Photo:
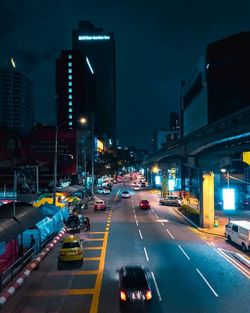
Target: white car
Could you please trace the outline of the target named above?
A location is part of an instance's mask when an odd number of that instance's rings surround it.
[[[105,187],[99,187],[96,192],[99,194],[110,194],[111,191],[109,191],[111,190]]]
[[[122,198],[130,198],[131,195],[130,194],[128,191],[123,191],[121,195],[122,195]]]
[[[135,191],[137,191],[141,189],[141,186],[139,185],[135,185],[134,188]]]

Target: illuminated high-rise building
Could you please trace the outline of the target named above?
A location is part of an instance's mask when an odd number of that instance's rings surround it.
[[[115,139],[116,135],[116,94],[115,61],[115,43],[113,33],[107,33],[101,28],[97,28],[89,21],[81,21],[79,24],[78,29],[73,29],[72,36],[72,45],[73,51],[80,51],[82,62],[86,62],[90,70],[94,93],[95,93],[91,99],[91,103],[88,103],[88,110],[94,113],[95,129],[96,135],[102,135],[106,134],[108,138]],[[74,79],[74,68],[73,70],[73,81]]]
[[[32,128],[34,121],[34,108],[33,89],[33,85],[32,81],[27,78],[24,74],[17,70],[14,60],[11,58],[1,70],[0,68],[0,127],[4,127],[10,129],[19,131],[22,133],[28,132]]]

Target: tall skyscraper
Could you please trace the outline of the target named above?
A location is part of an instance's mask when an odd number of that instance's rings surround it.
[[[72,46],[73,50],[80,51],[83,60],[88,60],[87,62],[93,77],[95,92],[95,96],[92,103],[89,104],[90,110],[94,113],[95,127],[95,133],[98,135],[106,134],[110,138],[115,139],[116,135],[116,100],[115,55],[115,43],[113,33],[105,33],[102,28],[97,28],[89,21],[81,21],[79,24],[78,29],[73,29],[72,36]]]
[[[10,59],[4,67],[0,71],[0,126],[5,127],[9,129],[17,130],[21,132],[26,132],[30,130],[33,125],[34,121],[34,110],[33,87],[33,83],[23,74],[17,70],[14,60]]]

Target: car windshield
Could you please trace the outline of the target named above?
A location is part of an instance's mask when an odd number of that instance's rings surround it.
[[[128,194],[129,192],[128,191],[124,191],[123,194]]]
[[[122,283],[125,288],[147,288],[147,281],[145,275],[143,271],[138,269],[130,269],[125,271],[123,276],[122,279]]]
[[[96,201],[96,204],[103,204],[103,201]]]
[[[80,243],[76,241],[72,242],[64,242],[62,246],[63,249],[78,248],[80,247]]]
[[[141,203],[144,203],[146,204],[150,201],[146,200],[141,200]]]

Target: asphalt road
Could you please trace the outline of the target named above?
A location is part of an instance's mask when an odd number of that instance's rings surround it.
[[[250,272],[232,258],[231,253],[235,248],[228,245],[222,239],[200,233],[183,222],[172,208],[158,205],[158,197],[150,191],[132,192],[132,197],[128,199],[121,199],[119,195],[122,190],[130,190],[128,186],[116,185],[113,190],[111,195],[99,196],[107,201],[108,206],[107,212],[94,213],[91,206],[87,212],[91,222],[91,231],[80,235],[84,240],[84,256],[82,264],[69,264],[59,271],[57,267],[59,244],[51,251],[43,262],[39,270],[34,271],[26,283],[7,304],[1,312],[26,313],[39,313],[43,312],[54,313],[78,313],[82,312],[99,313],[120,312],[118,292],[117,269],[124,265],[131,264],[142,264],[147,269],[153,293],[153,302],[148,306],[133,310],[137,312],[204,313],[208,312],[229,313],[249,313],[250,301]],[[150,199],[152,209],[147,211],[140,210],[138,204],[140,199]]]

